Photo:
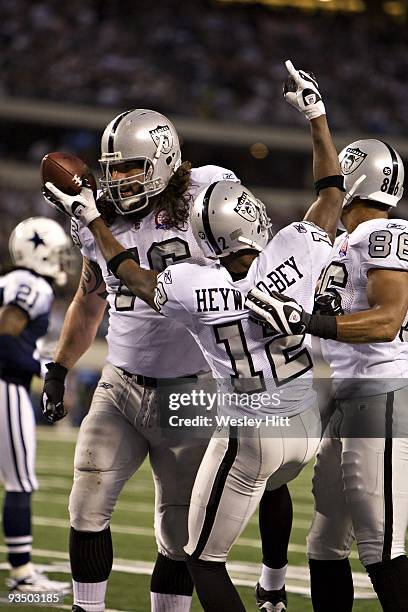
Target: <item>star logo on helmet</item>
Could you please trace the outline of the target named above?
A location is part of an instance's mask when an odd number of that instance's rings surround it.
[[[238,199],[237,203],[234,209],[237,214],[247,221],[251,222],[255,222],[258,215],[256,203],[250,198],[248,194],[244,191]]]
[[[161,153],[166,154],[170,152],[173,146],[173,140],[171,132],[169,125],[159,125],[154,129],[149,131],[151,137],[158,148],[161,142]]]
[[[358,148],[348,147],[345,153],[340,161],[340,164],[343,175],[347,175],[353,173],[361,164],[368,155],[362,151]]]
[[[34,246],[34,251],[38,246],[43,245],[45,246],[45,242],[44,241],[39,235],[36,231],[34,231],[34,235],[28,240],[32,242]]]

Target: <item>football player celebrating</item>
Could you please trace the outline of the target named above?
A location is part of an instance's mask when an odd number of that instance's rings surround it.
[[[314,173],[318,198],[309,210],[303,222],[285,227],[268,245],[270,224],[264,205],[245,188],[236,183],[223,181],[214,182],[196,197],[191,216],[194,235],[205,256],[215,260],[210,264],[178,263],[160,274],[142,268],[136,263],[134,255],[120,245],[101,219],[91,191],[85,187],[77,197],[68,196],[51,184],[46,184],[62,210],[81,219],[92,233],[111,273],[119,278],[141,299],[172,321],[178,321],[187,328],[201,348],[222,390],[238,397],[232,406],[220,408],[220,413],[229,416],[252,416],[254,411],[239,404],[242,396],[267,390],[269,399],[258,411],[262,427],[241,433],[227,427],[223,437],[213,436],[199,469],[192,493],[189,520],[188,563],[204,610],[211,612],[244,610],[243,605],[226,571],[225,564],[229,550],[254,512],[269,478],[270,489],[278,488],[296,476],[314,453],[320,437],[320,419],[312,384],[310,342],[301,334],[295,339],[280,332],[272,337],[248,319],[248,311],[243,304],[244,295],[257,281],[272,286],[283,283],[290,295],[300,295],[303,304],[312,304],[315,284],[330,254],[332,243],[324,228],[334,234],[342,202],[342,181],[337,155],[329,133],[324,107],[316,82],[307,74],[297,70],[287,61],[291,80],[284,97],[310,119],[314,157]],[[265,424],[270,413],[287,417],[291,427],[278,433],[279,442],[272,443],[265,436]],[[283,386],[285,390],[275,408],[271,404],[271,392]]]
[[[103,610],[108,577],[112,567],[113,552],[109,525],[112,512],[123,486],[149,456],[155,482],[155,530],[158,554],[151,582],[151,605],[154,612],[186,612],[190,609],[193,584],[185,562],[184,546],[188,538],[187,516],[193,482],[208,441],[203,438],[166,439],[160,434],[157,389],[162,379],[193,377],[208,370],[208,365],[186,329],[176,321],[167,320],[148,306],[107,269],[102,253],[91,233],[81,221],[73,219],[71,235],[83,254],[83,270],[79,288],[68,310],[55,356],[44,385],[43,410],[51,421],[64,417],[64,381],[68,371],[92,343],[108,302],[109,306],[108,357],[89,412],[81,426],[75,454],[75,476],[69,504],[71,529],[70,534],[70,557],[73,579],[74,609],[95,612]],[[178,135],[168,118],[153,110],[137,109],[122,113],[108,124],[101,139],[102,195],[98,202],[104,220],[132,256],[155,275],[165,269],[169,263],[190,260],[204,262],[204,257],[194,240],[188,220],[192,199],[205,187],[217,180],[238,180],[231,171],[213,165],[191,169],[189,162],[182,163]],[[180,483],[174,488],[174,478]]]
[[[366,568],[385,612],[408,611],[408,560],[405,553],[405,536],[408,520],[408,446],[405,414],[408,379],[408,346],[406,339],[408,296],[408,223],[404,220],[388,218],[390,210],[398,204],[403,192],[404,168],[400,156],[389,144],[373,139],[352,142],[339,154],[345,181],[346,192],[341,220],[347,232],[337,237],[330,260],[321,280],[314,314],[310,315],[294,301],[275,293],[267,294],[257,289],[250,294],[248,306],[274,330],[283,325],[288,333],[298,334],[300,329],[326,340],[322,343],[323,354],[332,368],[337,397],[336,408],[318,452],[314,477],[315,514],[308,541],[314,611],[349,612],[353,604],[353,583],[348,559],[353,536],[356,540],[361,561]]]
[[[67,279],[67,271],[71,256],[69,252],[71,241],[57,222],[44,217],[34,217],[21,222],[12,232],[9,242],[10,255],[15,267],[11,271],[0,278],[0,428],[2,432],[2,442],[0,446],[0,478],[6,490],[3,505],[3,529],[11,571],[7,583],[11,590],[27,593],[44,592],[66,593],[70,591],[69,583],[51,581],[31,564],[32,537],[31,532],[31,493],[38,488],[35,472],[35,453],[36,449],[35,418],[29,395],[29,390],[32,377],[41,374],[41,364],[37,349],[37,342],[47,331],[52,303],[54,298],[53,284],[64,285]]]

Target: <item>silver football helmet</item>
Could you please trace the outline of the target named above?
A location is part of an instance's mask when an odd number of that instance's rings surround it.
[[[191,213],[191,225],[195,239],[206,257],[213,258],[223,257],[231,253],[250,248],[261,251],[269,241],[271,236],[271,222],[267,215],[264,204],[259,200],[245,187],[239,183],[230,181],[219,181],[212,184],[201,192],[195,200]]]
[[[344,177],[345,195],[343,206],[349,205],[354,198],[367,199],[383,203],[389,206],[396,206],[403,194],[404,172],[404,166],[399,154],[388,144],[376,139],[357,140],[348,145],[340,152],[339,159],[342,173]]]
[[[51,277],[60,287],[67,283],[67,274],[72,273],[74,268],[74,257],[72,251],[72,242],[61,226],[54,220],[44,217],[32,217],[19,223],[10,235],[9,242],[9,250],[12,261],[15,265],[30,269],[42,276]]]
[[[113,203],[118,213],[122,215],[130,214],[143,209],[148,205],[149,198],[158,194],[165,189],[173,173],[177,170],[181,163],[181,154],[178,136],[174,126],[166,117],[155,111],[143,109],[125,111],[113,119],[107,126],[102,136],[100,161],[103,175],[100,181],[102,188]],[[121,164],[139,161],[141,166],[140,173],[127,178],[115,179],[112,175],[116,164]],[[130,194],[138,186],[137,192]]]

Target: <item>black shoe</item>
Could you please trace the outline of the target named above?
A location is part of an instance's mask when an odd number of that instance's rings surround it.
[[[284,587],[280,590],[268,591],[262,588],[259,583],[257,583],[255,592],[257,607],[265,612],[286,612],[287,608],[287,597],[286,592]]]
[[[84,609],[77,605],[73,605],[72,608],[72,612],[85,612]]]

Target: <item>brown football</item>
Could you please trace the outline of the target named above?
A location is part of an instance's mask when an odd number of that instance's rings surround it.
[[[83,185],[83,180],[88,183],[93,192],[95,197],[97,193],[97,183],[89,167],[79,158],[69,153],[57,152],[52,152],[44,156],[41,163],[41,172],[42,184],[44,188],[46,182],[51,182],[60,190],[69,195],[78,195]]]

